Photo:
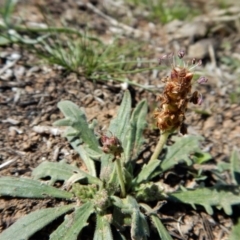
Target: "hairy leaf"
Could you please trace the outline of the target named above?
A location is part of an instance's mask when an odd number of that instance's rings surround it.
[[[94,240],[113,240],[113,238],[111,228],[109,223],[110,219],[107,219],[111,216],[109,215],[103,215],[97,214],[97,223],[94,235]]]
[[[229,237],[229,240],[235,240],[239,239],[240,233],[240,218],[238,218],[238,220],[237,224],[233,226],[232,230]]]
[[[32,171],[32,175],[34,178],[35,179],[39,179],[47,177],[51,177],[51,179],[49,182],[50,185],[53,185],[56,181],[61,180],[65,181],[69,179],[73,174],[74,172],[78,171],[78,168],[69,164],[65,163],[64,161],[60,162],[52,162],[46,161],[44,162],[43,162],[37,167]]]
[[[159,166],[152,174],[150,178],[151,179],[157,176],[163,172],[168,170],[175,166],[175,165],[180,163],[184,161],[189,165],[193,162],[191,160],[189,157],[190,154],[196,152],[200,151],[199,148],[198,143],[201,138],[198,136],[183,136],[185,137],[177,138],[178,137],[172,138],[176,141],[173,145],[169,146],[167,146],[167,151],[166,155],[162,161],[161,159]]]
[[[177,139],[173,145],[167,147],[167,153],[164,159],[161,163],[160,168],[161,166],[162,171],[165,171],[171,168],[175,165],[183,161],[184,161],[189,165],[192,163],[189,157],[190,154],[198,150],[199,150],[199,140],[202,138],[195,136],[185,136],[180,138],[175,138]]]
[[[139,208],[139,206],[137,202],[133,197],[129,196],[127,196],[127,200],[130,206],[131,206],[132,212],[131,217],[132,215],[131,232],[131,238],[134,239],[148,239],[146,238],[150,235],[149,228],[147,221],[145,217],[141,212]]]
[[[52,208],[50,208],[38,210],[27,215],[23,217],[18,220],[12,225],[7,229],[0,234],[0,239],[3,240],[28,240],[33,234],[41,229],[62,215],[67,212],[73,209],[74,207],[73,205],[69,205],[67,206]]]
[[[155,210],[150,207],[146,204],[141,204],[141,207],[145,209],[147,215],[150,215],[150,217],[154,226],[155,226],[161,239],[162,240],[172,240],[172,238],[165,227],[164,226],[161,221],[157,214],[158,209]]]
[[[90,215],[90,214],[94,212],[94,207],[92,202],[87,202],[81,206],[76,208],[74,212],[70,215],[66,216],[64,221],[50,236],[50,240],[60,240],[58,239],[65,240],[77,240],[79,234],[84,227],[88,225],[87,221]]]
[[[95,164],[93,160],[91,159],[86,150],[81,144],[81,141],[77,138],[73,136],[67,136],[67,138],[71,145],[77,153],[78,153],[85,164],[89,172],[89,174],[95,177],[96,177],[97,174],[96,173]],[[69,129],[65,132],[67,133],[71,130]]]
[[[141,170],[141,171],[133,181],[133,185],[139,185],[140,183],[148,181],[150,178],[155,169],[160,165],[160,161],[158,160],[152,160],[154,161],[150,161],[148,164],[144,165],[142,169]]]
[[[147,105],[147,104],[146,100],[142,100],[136,107],[133,112],[130,121],[130,126],[129,132],[127,138],[127,143],[125,151],[125,160],[126,162],[133,161],[138,155],[144,142],[143,131],[146,125]]]
[[[89,124],[87,122],[85,114],[77,105],[70,101],[65,101],[58,102],[58,106],[64,115],[66,119],[71,121],[71,125],[70,126],[74,128],[78,133],[80,138],[87,144],[89,148],[93,149],[95,151],[100,153],[101,151],[100,152],[98,141],[92,129],[89,128]],[[54,123],[59,125],[59,121]]]
[[[70,178],[66,181],[65,185],[68,189],[68,186],[70,186],[74,183],[82,180],[87,180],[87,183],[90,184],[95,184],[101,186],[102,186],[102,182],[99,178],[91,176],[91,175],[79,169],[78,170],[74,172]]]
[[[216,206],[221,207],[223,208],[226,214],[231,215],[232,213],[232,205],[239,205],[240,203],[240,190],[239,186],[235,186],[219,185],[219,186],[208,188],[200,188],[192,190],[181,191],[169,194],[169,199],[175,201],[182,202],[187,204],[191,204],[195,209],[195,204],[201,205],[205,208],[208,213],[209,214],[213,214],[213,211],[212,206]]]
[[[157,229],[159,235],[161,239],[162,240],[172,240],[172,238],[168,231],[167,230],[162,223],[160,219],[157,215],[151,215],[151,217],[150,217],[153,223],[153,224]]]
[[[109,131],[120,140],[122,144],[124,149],[125,149],[126,141],[126,135],[128,130],[128,126],[130,118],[131,110],[131,96],[129,92],[130,91],[126,91],[123,98],[122,102],[118,110],[116,118],[115,118],[110,122]],[[101,159],[101,179],[103,175],[107,181],[108,180],[104,174],[103,172],[107,167],[109,170],[109,172],[113,172],[111,170],[113,169],[114,163],[112,162],[113,156],[109,154],[104,154],[102,158]]]
[[[236,184],[240,185],[240,159],[239,152],[235,149],[232,153],[230,161],[231,163],[231,172],[234,184]]]
[[[47,185],[36,180],[25,178],[6,177],[2,177],[1,179],[0,177],[0,196],[22,197],[25,198],[57,198],[70,199],[74,196],[71,193],[61,190],[51,186]]]

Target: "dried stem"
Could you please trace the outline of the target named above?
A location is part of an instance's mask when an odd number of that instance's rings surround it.
[[[160,137],[157,145],[152,156],[151,155],[150,161],[157,159],[158,159],[158,157],[160,154],[164,146],[167,141],[168,138],[172,131],[166,131],[162,133]]]

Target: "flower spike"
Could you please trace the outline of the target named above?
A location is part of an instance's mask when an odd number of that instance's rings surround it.
[[[191,94],[193,74],[192,70],[196,67],[202,64],[202,60],[196,61],[194,58],[192,61],[192,66],[188,67],[184,62],[180,65],[173,65],[169,78],[164,78],[166,83],[162,96],[161,94],[157,99],[160,101],[160,108],[154,112],[154,117],[157,122],[157,126],[162,132],[171,132],[179,128],[182,134],[187,134],[187,129],[184,123],[185,118],[185,114],[189,102],[196,104],[202,104],[202,95],[196,91]],[[197,83],[202,84],[208,81],[206,77],[200,77]],[[180,60],[184,57],[185,53],[184,51],[179,51],[177,56]],[[165,55],[159,60],[163,61],[170,58]]]

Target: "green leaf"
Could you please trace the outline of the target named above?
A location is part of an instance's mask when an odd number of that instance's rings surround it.
[[[234,150],[233,150],[230,161],[231,165],[231,173],[233,180],[234,184],[236,184],[240,185],[240,160],[239,153],[236,149]]]
[[[240,218],[238,218],[238,220],[237,224],[233,226],[232,230],[229,237],[229,240],[235,240],[239,239],[240,233]]]
[[[129,91],[126,91],[123,98],[122,102],[119,109],[118,110],[116,118],[115,118],[110,122],[109,131],[114,135],[120,139],[121,142],[122,140],[123,148],[125,143],[126,137],[126,135],[129,129],[128,128],[129,123],[130,119],[131,109],[131,96]]]
[[[70,119],[64,118],[66,119],[61,119],[54,122],[54,126],[71,126],[72,122],[71,119]]]
[[[52,162],[46,161],[44,162],[43,162],[37,167],[32,171],[32,175],[34,178],[35,179],[39,179],[47,177],[51,177],[51,179],[49,182],[50,185],[53,185],[56,181],[61,180],[65,181],[69,179],[74,173],[75,172],[79,170],[77,167],[71,165],[64,162],[65,161],[57,162]]]
[[[132,212],[131,217],[132,215],[131,232],[131,238],[134,239],[141,239],[145,240],[150,235],[149,228],[147,221],[145,217],[141,212],[139,208],[139,206],[137,202],[133,197],[129,196],[127,196],[127,200],[129,204],[130,205],[131,205]]]
[[[158,232],[161,239],[162,240],[172,240],[172,238],[170,234],[168,232],[166,228],[165,228],[157,214],[158,209],[156,210],[153,209],[146,204],[142,203],[141,206],[143,208],[146,210],[146,214],[149,215],[150,215],[150,217],[154,226],[156,227]]]
[[[3,7],[1,13],[3,14],[1,14],[4,20],[5,26],[5,27],[9,27],[9,26],[11,23],[12,14],[15,8],[15,6],[17,2],[17,0],[5,0],[5,3]]]
[[[193,164],[192,163],[191,159],[189,157],[190,154],[199,151],[199,140],[203,138],[196,136],[184,136],[182,137],[177,138],[173,138],[176,139],[175,143],[171,146],[167,146],[167,153],[165,157],[161,162],[160,166],[160,170],[155,172],[152,177],[156,176],[161,173],[165,171],[170,169],[180,162],[184,161],[189,165]]]
[[[19,219],[12,225],[7,229],[0,234],[0,239],[3,240],[27,240],[35,233],[56,219],[67,212],[73,209],[74,207],[73,205],[69,205],[67,206],[51,208],[50,208],[38,210],[27,215]]]
[[[7,39],[7,36],[0,36],[0,46],[7,45],[10,43],[11,43],[11,41],[8,37]]]
[[[113,240],[113,238],[111,228],[109,222],[110,221],[109,216],[105,215],[102,216],[102,215],[97,214],[97,223],[94,235],[94,240]]]
[[[0,179],[0,196],[22,197],[25,198],[55,198],[70,199],[74,196],[71,193],[61,190],[51,186],[47,185],[36,180],[25,178],[7,177],[3,177],[1,178]]]
[[[201,151],[194,153],[193,158],[194,163],[201,164],[205,163],[210,160],[212,159],[212,157],[210,153],[206,152],[199,152]]]
[[[158,160],[152,160],[154,161],[150,161],[148,164],[144,165],[141,171],[133,181],[133,185],[138,185],[143,182],[145,182],[149,180],[151,175],[154,171],[160,164],[160,161]]]
[[[154,226],[156,227],[159,235],[161,239],[162,240],[172,240],[172,238],[168,231],[167,230],[162,223],[160,219],[157,215],[151,215],[151,217],[150,217]]]
[[[184,161],[189,165],[193,162],[189,159],[189,155],[199,150],[199,140],[203,138],[196,136],[184,136],[182,137],[178,138],[177,137],[175,142],[172,146],[168,146],[167,148],[167,152],[166,156],[162,162],[161,167],[163,171],[165,171],[171,168],[175,165],[182,161]]]
[[[113,229],[113,239],[116,240],[127,240],[125,237],[120,231]]]
[[[76,208],[74,212],[70,215],[65,217],[65,219],[63,223],[50,235],[50,240],[60,240],[58,239],[65,240],[77,240],[79,234],[84,227],[88,225],[87,221],[89,217],[94,211],[94,207],[92,202],[87,202],[81,206]]]
[[[126,141],[126,136],[128,131],[128,127],[130,118],[131,110],[131,96],[129,92],[130,91],[126,91],[119,109],[118,110],[116,118],[115,118],[110,122],[109,131],[120,140],[123,145],[124,150],[125,149]],[[113,157],[113,156],[109,154],[104,154],[101,160],[102,165],[101,166],[101,175],[108,167],[110,173],[113,168],[114,164],[112,161]]]
[[[169,200],[180,202],[188,204],[191,204],[193,208],[195,208],[195,204],[201,205],[205,208],[208,213],[212,215],[213,211],[212,206],[222,207],[224,210],[226,214],[231,215],[232,213],[232,205],[239,205],[240,203],[240,190],[239,186],[235,186],[219,185],[219,186],[208,188],[200,188],[191,190],[181,191],[169,194]]]
[[[99,186],[102,186],[103,183],[99,178],[91,176],[91,175],[79,169],[77,171],[73,173],[71,177],[66,181],[65,185],[67,188],[67,190],[69,185],[70,187],[73,183],[83,180],[87,180],[87,183],[90,184],[95,184]]]
[[[79,136],[88,146],[90,148],[97,152],[101,153],[101,151],[99,147],[98,141],[92,129],[89,128],[89,124],[87,122],[85,114],[77,105],[70,101],[65,101],[58,102],[58,107],[62,112],[66,118],[64,122],[62,122],[66,124],[70,119],[71,125],[69,125],[77,131],[79,135]],[[59,121],[55,123],[59,125]]]
[[[78,153],[85,164],[89,172],[89,174],[95,177],[96,177],[96,170],[94,161],[91,159],[86,150],[81,144],[81,141],[77,138],[73,136],[67,136],[67,138],[69,142],[76,152]],[[65,132],[67,133],[71,130],[69,129]]]
[[[125,162],[133,161],[138,155],[144,142],[143,131],[146,126],[146,119],[147,111],[148,109],[146,100],[142,100],[136,107],[133,112],[131,118],[130,123],[130,127],[127,139],[127,143],[125,151]]]

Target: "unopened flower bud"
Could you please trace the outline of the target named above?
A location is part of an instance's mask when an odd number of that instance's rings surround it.
[[[109,137],[105,135],[102,135],[100,139],[101,142],[103,146],[102,147],[103,152],[108,154],[112,154],[116,157],[120,157],[121,153],[123,152],[123,148],[122,148],[120,140],[116,137],[115,136]]]

